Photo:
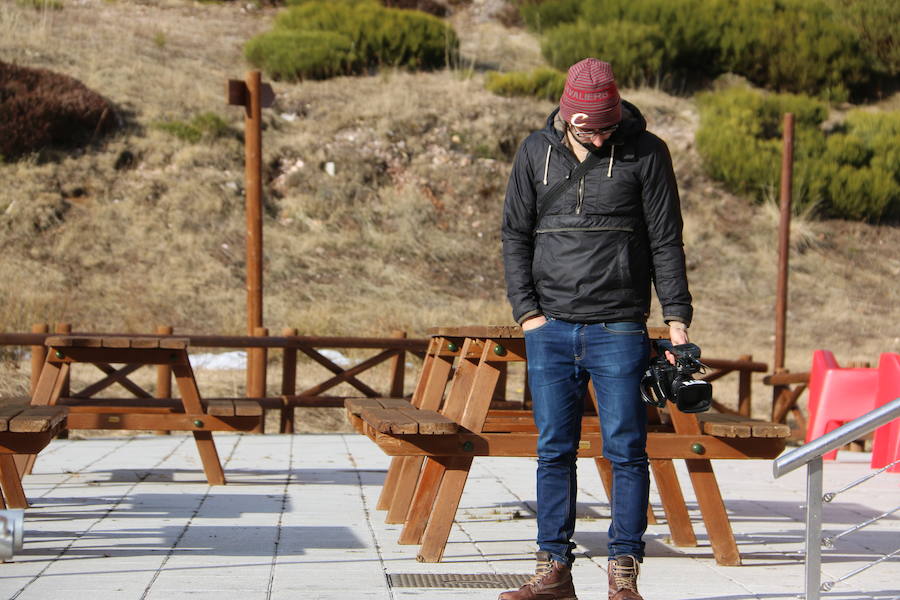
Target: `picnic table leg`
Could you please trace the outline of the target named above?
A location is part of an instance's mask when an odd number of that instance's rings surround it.
[[[604,457],[594,457],[606,495],[611,505],[612,502],[612,467],[610,462]],[[651,505],[648,502],[647,513],[648,524],[658,524],[655,514]]]
[[[432,339],[431,348],[434,355],[427,373],[423,373],[413,398],[413,404],[423,410],[438,410],[452,370],[453,357],[437,355],[444,345],[443,339]],[[404,523],[411,504],[423,463],[423,457],[406,457],[400,464],[400,472],[397,478],[397,482],[387,501],[389,505],[386,523]],[[390,492],[386,489],[382,491],[382,496]]]
[[[9,508],[20,509],[28,508],[28,503],[21,482],[18,472],[16,463],[12,455],[8,454],[0,454],[0,486],[6,504]]]
[[[30,406],[42,406],[55,405],[67,380],[70,368],[69,362],[50,362],[53,357],[48,354],[48,358],[43,367],[30,402]],[[19,477],[31,473],[36,459],[36,454],[18,454],[14,458]]]
[[[391,459],[379,497],[376,504],[376,510],[388,510],[390,506],[396,487],[403,461],[404,457],[396,456]]]
[[[717,563],[728,566],[737,566],[741,565],[741,559],[718,485],[709,459],[686,459],[685,461],[690,475],[700,509]]]
[[[415,488],[415,492],[404,518],[404,525],[398,540],[398,544],[419,544],[430,517],[439,488],[451,460],[449,457],[429,457],[425,459],[425,463]]]
[[[172,365],[172,370],[178,386],[185,412],[194,415],[203,415],[204,411],[200,399],[200,395],[186,351],[180,351],[181,356],[177,363]],[[222,485],[226,483],[224,474],[211,431],[192,431],[209,485]]]
[[[422,545],[417,556],[417,562],[440,562],[443,554],[473,460],[473,457],[454,457],[447,461],[447,466],[436,496],[432,513],[422,538]]]
[[[697,546],[696,538],[673,463],[671,459],[650,459],[650,465],[660,496],[673,544],[677,546]]]
[[[406,522],[406,518],[412,502],[423,463],[425,457],[414,456],[398,457],[402,459],[399,466],[396,484],[390,498],[385,523],[392,524],[401,524]]]
[[[390,464],[379,498],[376,505],[376,510],[390,510],[401,481],[401,473],[404,469],[404,464],[411,461],[407,459],[414,458],[420,469],[422,461],[420,457],[393,457]],[[431,339],[411,401],[412,406],[420,408],[424,397],[429,393],[429,384],[436,359],[436,354],[440,349],[441,345],[439,339]],[[408,491],[404,494],[407,507],[416,481],[409,482],[408,478],[404,483],[404,489]],[[451,366],[447,364],[447,371],[444,375],[444,386]],[[437,376],[442,367],[439,364]],[[400,521],[394,522],[403,523],[402,516]],[[406,508],[402,512],[405,517]],[[416,468],[416,478],[419,472]],[[436,402],[440,403],[440,397]]]

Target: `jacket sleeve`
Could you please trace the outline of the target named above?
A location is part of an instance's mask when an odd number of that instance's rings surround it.
[[[655,287],[662,309],[664,322],[675,320],[690,325],[693,313],[691,295],[689,291],[682,237],[683,224],[677,187],[670,153],[664,141],[655,138],[656,146],[648,155],[642,170],[643,189],[642,194],[643,210],[647,229]]]
[[[519,323],[532,316],[539,315],[541,311],[532,275],[532,262],[534,249],[533,234],[536,216],[536,194],[531,164],[528,158],[526,145],[523,141],[516,155],[507,188],[503,212],[501,230],[505,276],[507,288],[507,295],[512,308],[514,319]]]

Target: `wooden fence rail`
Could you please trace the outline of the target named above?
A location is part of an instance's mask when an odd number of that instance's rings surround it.
[[[159,326],[154,336],[188,339],[191,348],[242,348],[247,350],[246,397],[261,399],[264,406],[281,410],[280,433],[294,433],[294,407],[343,407],[345,397],[325,394],[340,384],[348,384],[364,397],[400,397],[404,395],[407,353],[423,358],[428,345],[428,339],[407,338],[405,332],[396,331],[389,337],[299,336],[296,329],[285,328],[280,336],[270,336],[266,328],[256,328],[253,336],[236,336],[189,334],[174,334],[170,326]],[[767,364],[752,361],[752,356],[744,355],[735,360],[704,358],[704,362],[711,370],[702,377],[710,382],[735,372],[739,376],[738,396],[735,409],[714,400],[714,406],[719,412],[750,417],[752,396],[750,375],[754,372],[767,372]],[[31,346],[32,391],[46,356],[45,339],[55,334],[46,323],[33,326],[31,333],[0,333],[0,346]],[[74,393],[68,391],[65,396],[90,397],[114,384],[119,384],[136,397],[152,396],[128,378],[129,373],[109,367],[102,379]],[[330,371],[330,376],[301,391],[297,392],[298,358],[301,354]],[[326,349],[363,349],[380,350],[376,354],[348,368],[341,367],[322,353]],[[268,397],[267,393],[266,366],[271,348],[283,352],[279,396]],[[390,383],[388,389],[379,392],[358,377],[382,363],[389,363]],[[167,398],[172,394],[171,369],[161,366],[157,370],[155,398]],[[494,400],[505,400],[507,380],[504,372]],[[72,332],[68,324],[58,324],[53,328],[56,333],[84,334],[88,332]],[[135,334],[89,333],[106,337],[133,337]],[[523,386],[526,404],[528,399],[527,382]]]
[[[383,338],[355,337],[299,336],[296,329],[285,329],[282,336],[269,336],[267,328],[256,328],[253,336],[238,336],[174,334],[171,326],[159,326],[153,336],[158,337],[189,339],[190,347],[218,349],[242,348],[247,350],[246,397],[262,399],[264,407],[281,409],[280,431],[287,434],[294,431],[294,407],[343,407],[344,397],[324,395],[342,383],[350,384],[361,396],[403,396],[407,354],[423,357],[429,340],[406,338],[405,332],[393,332],[392,336]],[[108,338],[131,337],[135,334],[83,332],[73,332],[68,324],[57,324],[51,334],[49,325],[39,324],[33,327],[31,333],[0,333],[0,346],[31,346],[31,381],[32,393],[46,357],[45,339],[57,333],[101,335]],[[130,370],[110,368],[104,370],[104,377],[82,389],[62,394],[67,397],[90,398],[117,383],[136,398],[149,398],[151,394],[129,379]],[[298,353],[304,355],[330,372],[326,379],[297,392]],[[267,373],[268,351],[279,348],[282,352],[282,371],[280,395],[272,397],[267,396]],[[348,368],[341,367],[323,353],[325,349],[370,349],[381,351]],[[358,377],[382,363],[389,363],[390,376],[388,388],[379,392]],[[172,394],[171,369],[161,366],[157,368],[155,398],[167,398]]]

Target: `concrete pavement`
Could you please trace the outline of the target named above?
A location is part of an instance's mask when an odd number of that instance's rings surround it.
[[[39,457],[34,473],[23,480],[32,507],[26,513],[24,550],[0,568],[0,598],[27,600],[186,599],[245,600],[295,599],[309,600],[494,599],[502,588],[450,589],[441,581],[424,581],[428,575],[530,574],[534,566],[534,459],[484,458],[475,461],[442,563],[416,563],[416,547],[396,544],[400,526],[384,524],[384,514],[374,509],[389,459],[365,437],[349,434],[316,435],[219,435],[216,439],[229,483],[225,486],[206,486],[192,437],[183,435],[55,441]],[[713,461],[745,565],[725,568],[715,564],[683,465],[677,466],[700,545],[692,549],[670,546],[666,524],[650,526],[640,588],[646,600],[697,598],[708,600],[791,599],[802,593],[805,475],[802,469],[775,481],[769,461]],[[581,600],[606,598],[605,552],[609,507],[592,461],[582,460],[580,466],[576,561],[573,573]],[[842,494],[825,507],[825,532],[833,534],[900,505],[900,474],[884,474]],[[900,519],[896,513],[840,540],[835,550],[825,552],[822,581],[836,578],[900,547]],[[822,598],[890,600],[900,598],[900,558],[894,557],[836,586]],[[869,473],[868,454],[841,453],[837,462],[825,464],[825,491],[832,491]],[[662,517],[654,489],[651,500]]]

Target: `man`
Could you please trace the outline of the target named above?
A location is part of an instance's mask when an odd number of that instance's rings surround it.
[[[641,600],[636,581],[643,558],[650,475],[646,450],[646,411],[638,389],[650,355],[646,326],[650,305],[650,284],[652,279],[673,344],[687,343],[692,311],[683,250],[680,205],[671,159],[665,143],[646,129],[646,122],[636,107],[620,99],[610,64],[590,57],[570,67],[558,109],[550,115],[544,128],[531,134],[519,148],[508,185],[502,223],[503,252],[508,294],[514,317],[525,332],[529,380],[535,421],[539,431],[537,479],[538,563],[534,577],[519,590],[501,593],[500,600],[576,600],[571,574],[576,498],[576,456],[580,437],[583,400],[589,378],[596,392],[603,439],[603,454],[612,464],[613,478],[608,550],[609,599]]]

